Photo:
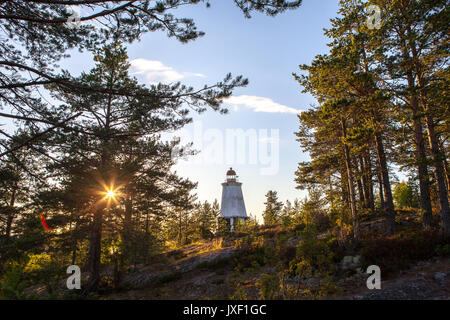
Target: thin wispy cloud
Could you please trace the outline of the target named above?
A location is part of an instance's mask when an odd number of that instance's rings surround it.
[[[297,114],[302,112],[302,110],[295,109],[275,102],[271,99],[266,97],[255,96],[243,95],[238,96],[233,96],[228,98],[223,101],[233,106],[236,111],[238,106],[242,106],[246,108],[250,109],[256,112],[275,113],[286,113]]]
[[[139,58],[131,61],[130,62],[135,74],[140,74],[144,75],[147,81],[152,84],[163,83],[170,83],[174,82],[179,81],[184,78],[193,76],[198,77],[205,77],[205,75],[199,73],[183,72],[179,72],[169,66],[164,65],[161,61],[153,60],[148,60],[143,58]]]

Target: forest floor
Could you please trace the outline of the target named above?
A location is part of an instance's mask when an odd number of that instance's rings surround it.
[[[121,284],[122,290],[102,298],[109,299],[196,299],[216,298],[226,299],[226,293],[223,289],[227,276],[233,271],[230,262],[236,250],[231,244],[224,244],[218,247],[210,243],[196,243],[198,244],[189,245],[176,250],[167,252],[163,255],[162,262],[158,263],[156,267],[137,266],[135,271],[127,275],[123,280]]]
[[[302,299],[385,300],[406,299],[410,300],[427,299],[450,300],[450,239],[442,241],[427,234],[420,235],[421,225],[408,217],[402,217],[396,237],[379,237],[384,228],[384,218],[369,219],[361,223],[361,229],[367,235],[376,234],[377,239],[331,245],[336,239],[329,231],[309,235],[296,227],[286,228],[281,226],[257,227],[245,232],[237,232],[220,238],[194,243],[153,255],[146,264],[132,266],[120,277],[114,274],[112,266],[106,267],[102,273],[103,283],[101,291],[88,298],[112,300],[120,299],[135,300],[197,300],[218,299],[222,300],[263,299]],[[379,263],[381,270],[381,289],[368,290],[366,282],[369,276],[363,266]],[[307,261],[320,261],[326,266],[326,270],[313,277],[298,272],[298,265]],[[40,297],[46,297],[46,285],[37,285],[26,289]],[[71,293],[66,287],[65,278],[60,281],[60,299]],[[83,274],[82,285],[89,274]],[[332,260],[327,260],[326,255],[331,255]]]
[[[365,300],[395,300],[399,299],[410,300],[450,300],[450,258],[434,259],[426,261],[420,261],[407,270],[402,271],[395,277],[381,281],[381,290],[368,290],[364,281],[359,287],[351,287],[347,288],[347,295],[339,298],[342,299]]]
[[[191,299],[237,299],[258,297],[258,289],[255,284],[262,274],[268,274],[276,272],[273,266],[262,267],[255,272],[249,272],[238,275],[238,281],[241,285],[246,287],[248,296],[233,296],[236,285],[236,272],[231,265],[231,259],[236,249],[232,246],[224,243],[221,248],[216,248],[208,243],[190,245],[175,251],[164,254],[171,257],[172,261],[166,261],[171,268],[153,268],[149,269],[144,266],[139,267],[125,278],[121,290],[102,296],[102,299],[130,299],[135,300],[158,299],[172,299],[176,300]],[[339,296],[327,296],[323,299],[350,299],[354,300],[367,299],[412,299],[431,299],[450,300],[450,258],[434,258],[426,261],[420,261],[390,277],[382,280],[380,290],[368,290],[366,284],[367,274],[361,273],[339,279],[334,282],[341,290]]]

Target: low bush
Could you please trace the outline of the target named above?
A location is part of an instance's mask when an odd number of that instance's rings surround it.
[[[275,242],[262,236],[249,236],[245,238],[240,239],[235,242],[235,248],[238,250],[234,257],[234,263],[236,271],[248,271],[251,269],[256,269],[269,263],[269,261],[276,259]]]
[[[27,283],[23,279],[23,270],[20,266],[16,265],[12,265],[7,272],[4,273],[0,279],[0,299],[14,300],[17,299],[23,299],[26,297],[24,293],[25,287],[26,289]]]
[[[280,293],[280,280],[277,274],[262,274],[258,281],[256,283],[256,287],[259,289],[260,299],[265,300],[272,300],[277,299]]]
[[[438,256],[446,256],[444,257],[450,256],[450,244],[440,244],[436,246],[435,250],[435,254]]]
[[[331,225],[329,216],[325,213],[323,212],[322,212],[314,214],[311,218],[312,218],[312,222],[316,227],[319,232],[321,232],[325,231],[329,229]]]
[[[281,258],[283,262],[284,265],[287,266],[289,265],[290,261],[294,260],[296,258],[296,254],[297,250],[296,247],[288,245],[289,246],[284,247],[281,252]]]
[[[450,237],[446,237],[436,232],[422,232],[418,233],[400,233],[393,237],[371,240],[365,242],[361,252],[362,260],[365,267],[372,265],[378,265],[384,274],[388,274],[396,272],[407,267],[412,263],[417,261],[430,259],[437,254],[445,255],[449,255],[449,251],[445,249],[450,245]]]
[[[230,266],[231,262],[232,262],[231,259],[232,258],[227,257],[216,259],[212,261],[205,261],[200,263],[195,267],[198,269],[217,270],[222,269],[228,266]]]
[[[333,258],[334,254],[327,239],[317,239],[315,231],[306,231],[301,234],[301,241],[297,246],[296,258],[290,262],[290,266],[289,270],[292,275],[296,275],[302,278],[306,278],[314,276],[324,276],[333,272],[335,267]]]

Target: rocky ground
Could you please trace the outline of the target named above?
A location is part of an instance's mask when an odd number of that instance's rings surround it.
[[[217,298],[227,298],[222,296],[226,273],[230,271],[229,266],[232,257],[235,252],[235,248],[226,244],[216,247],[206,244],[197,244],[182,248],[177,252],[177,256],[168,267],[148,269],[144,266],[138,266],[136,270],[125,277],[121,283],[119,292],[106,297],[109,299],[194,299]]]
[[[260,297],[259,290],[255,284],[260,280],[262,274],[273,274],[277,272],[273,263],[248,272],[238,272],[234,269],[237,250],[234,241],[239,238],[239,234],[225,240],[221,239],[216,239],[210,242],[196,243],[152,257],[148,264],[133,266],[129,273],[122,278],[117,289],[107,289],[100,294],[99,299],[129,299],[133,300],[152,299],[171,299],[176,300],[191,299],[195,300],[214,299],[256,299]],[[366,282],[369,275],[361,267],[360,256],[345,256],[338,266],[338,274],[340,278],[332,280],[332,284],[338,287],[339,295],[321,297],[327,299],[354,300],[395,300],[399,299],[418,300],[428,299],[433,300],[450,300],[450,258],[435,258],[431,260],[418,262],[412,265],[407,269],[387,277],[381,272],[381,289],[368,290]],[[366,231],[376,231],[383,228],[383,220],[379,219],[361,224]],[[303,285],[314,290],[319,287],[323,280],[315,278],[302,280]],[[41,285],[29,288],[29,292],[42,296],[45,292],[45,286]],[[286,240],[288,246],[295,248],[301,240],[298,236],[292,236]],[[112,268],[103,272],[103,278],[113,278]],[[288,278],[286,284],[295,287],[297,280]],[[61,284],[62,291],[67,291],[64,280]],[[82,283],[86,281],[83,277]],[[326,235],[322,234],[319,238]]]
[[[415,300],[450,300],[450,259],[435,259],[428,261],[423,261],[418,263],[408,270],[402,272],[396,277],[392,279],[382,280],[380,290],[369,290],[361,286],[360,291],[351,295],[343,297],[343,299],[362,300],[396,300],[400,299]]]
[[[185,248],[183,252],[179,254],[182,258],[164,271],[141,267],[123,279],[121,290],[105,297],[107,299],[228,299],[230,292],[225,292],[227,278],[232,272],[230,259],[235,252],[233,247],[226,245],[222,248],[207,248],[197,245],[197,247],[190,246]],[[406,299],[410,300],[425,299],[435,299],[446,300],[450,299],[450,258],[418,262],[409,269],[401,272],[392,278],[384,279],[382,274],[381,290],[368,290],[366,284],[367,274],[361,271],[349,277],[338,280],[335,284],[343,291],[339,297],[326,297],[326,299],[365,300],[385,300]],[[343,268],[355,268],[358,262],[356,257],[348,257],[341,262]],[[246,278],[241,279],[242,283],[248,283],[249,287],[253,285],[256,278],[250,275]],[[269,267],[261,269],[259,273],[270,273],[276,271]],[[312,284],[317,279],[309,279]]]

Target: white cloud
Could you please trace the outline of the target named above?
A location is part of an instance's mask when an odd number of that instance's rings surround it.
[[[171,67],[164,65],[161,61],[138,58],[130,61],[131,67],[135,70],[134,74],[143,74],[149,83],[156,84],[160,82],[165,83],[169,83],[178,81],[184,78],[192,76],[201,77],[206,77],[202,74],[196,73],[183,72],[181,73],[175,70]]]
[[[239,105],[251,109],[256,112],[277,113],[286,113],[297,114],[302,112],[302,110],[295,109],[275,102],[271,99],[266,97],[244,95],[234,96],[224,99],[224,102],[233,105],[235,108]]]

